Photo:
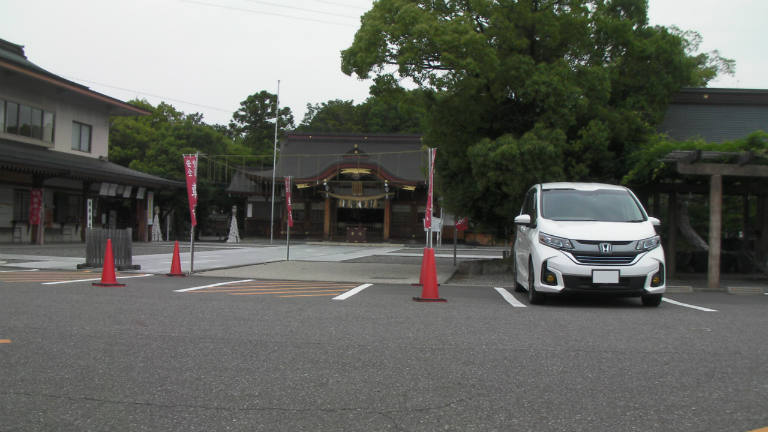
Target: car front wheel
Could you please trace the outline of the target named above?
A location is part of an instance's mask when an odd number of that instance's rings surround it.
[[[515,258],[513,261],[513,275],[514,291],[517,292],[524,292],[525,288],[518,282],[518,276],[517,263]]]
[[[532,262],[529,262],[528,283],[528,299],[531,304],[542,304],[544,301],[544,294],[537,292],[534,287],[535,277],[534,269]]]

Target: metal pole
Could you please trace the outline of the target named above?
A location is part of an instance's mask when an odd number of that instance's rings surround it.
[[[278,80],[277,94],[276,99],[276,111],[275,128],[274,139],[273,162],[272,187],[271,213],[270,224],[270,244],[274,243],[273,242],[274,226],[274,213],[275,191],[276,160],[277,142],[278,127],[279,115],[279,98],[280,80]]]
[[[432,160],[432,150],[430,147],[428,150],[428,199],[433,199],[429,194],[429,189],[431,186],[432,178],[431,180]],[[426,210],[429,212],[430,225],[427,229],[428,236],[427,247],[432,249],[432,227],[431,229],[432,210],[431,206],[427,206],[430,207]]]
[[[286,251],[287,253],[286,260],[289,261],[290,259],[290,226],[291,225],[287,224],[287,247]]]
[[[454,224],[454,228],[453,247],[453,265],[456,266],[457,252],[457,229]]]
[[[191,225],[191,229],[190,250],[190,270],[189,272],[190,276],[193,272],[194,254],[194,235],[195,227]]]

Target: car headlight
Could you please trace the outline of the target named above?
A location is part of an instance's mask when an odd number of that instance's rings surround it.
[[[549,235],[544,233],[539,233],[539,239],[540,243],[558,249],[574,249],[572,243],[567,239]]]
[[[660,236],[657,235],[650,238],[638,241],[636,246],[636,250],[649,251],[656,248],[660,246]]]

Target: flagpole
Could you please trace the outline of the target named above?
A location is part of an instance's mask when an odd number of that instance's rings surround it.
[[[286,217],[286,257],[286,261],[290,261],[290,229],[293,222],[292,218],[292,214],[291,181],[292,180],[290,176],[285,178],[285,187]]]
[[[279,111],[279,100],[280,84],[280,80],[278,80],[277,92],[276,99],[276,114],[275,125],[274,138],[273,161],[272,188],[271,210],[270,227],[270,244],[273,244],[274,223],[275,189],[276,162],[277,140],[278,133]]]

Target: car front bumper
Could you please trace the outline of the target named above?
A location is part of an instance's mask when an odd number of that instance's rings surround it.
[[[542,283],[539,267],[535,284],[535,290],[544,293],[560,293],[573,292],[633,296],[664,293],[666,288],[666,278],[664,274],[662,283],[658,286],[651,286],[652,276],[664,268],[664,253],[662,247],[658,247],[641,255],[637,261],[629,265],[593,265],[577,263],[572,257],[559,250],[548,248],[547,253],[542,256],[538,263],[546,262],[544,267],[556,275],[556,285]],[[593,283],[593,270],[619,270],[619,283]]]

